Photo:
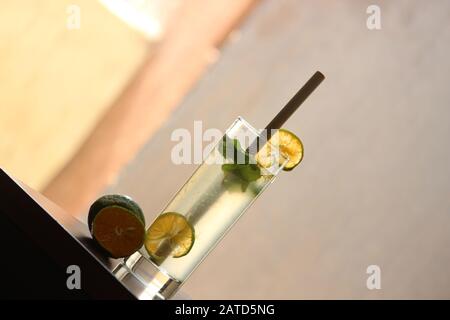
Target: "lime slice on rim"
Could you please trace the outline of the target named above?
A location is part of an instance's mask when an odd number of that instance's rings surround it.
[[[190,252],[195,240],[195,234],[194,229],[184,216],[175,212],[168,212],[160,215],[147,230],[145,242],[145,247],[150,256],[157,258],[173,257],[178,258],[184,256]]]
[[[283,155],[287,156],[288,160],[282,170],[289,171],[293,169],[301,162],[303,158],[304,150],[303,145],[300,139],[293,133],[285,129],[280,129],[270,138],[270,144],[266,144],[258,153],[256,157],[257,163],[262,167],[267,168],[273,166],[273,161],[272,152],[271,148],[279,148],[279,152]],[[282,157],[278,157],[279,164],[282,165],[285,159]]]

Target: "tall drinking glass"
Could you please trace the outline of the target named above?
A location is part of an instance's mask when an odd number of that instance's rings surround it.
[[[173,295],[246,210],[274,179],[287,161],[286,157],[276,152],[272,153],[262,161],[258,153],[257,142],[265,141],[265,132],[258,131],[240,116],[228,129],[223,137],[184,185],[175,195],[149,228],[147,233],[146,246],[122,262],[113,273],[126,285],[131,279],[140,281],[145,287],[140,296],[141,299],[168,299]],[[173,238],[164,239],[164,230],[171,230]],[[267,142],[264,146],[271,146]]]

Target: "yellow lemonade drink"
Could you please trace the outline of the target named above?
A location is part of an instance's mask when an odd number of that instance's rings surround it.
[[[183,282],[200,263],[264,189],[271,183],[278,172],[282,167],[283,161],[277,161],[276,165],[267,168],[259,165],[254,155],[249,149],[253,142],[259,137],[259,133],[244,120],[240,117],[227,131],[224,137],[210,153],[207,159],[203,162],[148,229],[145,247],[141,252],[144,256],[152,261],[159,269],[178,281]]]

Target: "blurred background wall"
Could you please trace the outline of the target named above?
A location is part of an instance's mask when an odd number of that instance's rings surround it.
[[[450,154],[447,149],[450,126],[448,79],[449,72],[450,2],[443,0],[429,2],[417,0],[374,1],[284,0],[246,1],[176,1],[164,10],[165,2],[161,2],[161,33],[145,33],[115,15],[113,9],[93,1],[77,1],[81,9],[82,27],[76,31],[66,29],[67,7],[43,1],[3,1],[0,18],[0,165],[36,188],[83,220],[90,203],[102,193],[117,192],[131,195],[143,206],[148,221],[154,218],[193,171],[195,166],[177,166],[170,161],[170,133],[177,128],[193,129],[193,120],[202,120],[204,128],[225,129],[240,114],[257,127],[264,126],[316,69],[322,71],[328,78],[285,127],[300,135],[305,144],[305,159],[295,171],[281,176],[255,204],[186,284],[185,290],[194,298],[450,298],[450,279],[449,226]],[[380,265],[382,272],[382,290],[367,290],[368,265]],[[381,30],[369,30],[367,7],[376,4],[381,10]]]
[[[74,155],[141,64],[148,50],[148,44],[144,37],[131,29],[112,15],[98,1],[23,1],[2,1],[0,13],[0,89],[0,161],[1,165],[35,188],[43,189]],[[84,8],[80,13],[80,27],[74,26],[78,8]]]

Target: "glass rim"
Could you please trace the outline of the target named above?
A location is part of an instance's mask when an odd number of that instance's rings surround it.
[[[260,137],[259,138],[263,137],[263,136],[262,132],[266,130],[264,129],[259,130],[254,127],[246,120],[241,116],[238,116],[230,126],[226,129],[225,134],[226,134],[238,123],[242,123],[246,127],[254,134],[256,138]],[[279,154],[284,160],[282,164],[278,164],[275,174],[278,174],[280,170],[284,168],[286,164],[289,161],[290,157],[280,150],[278,150]],[[270,146],[274,145],[268,141],[265,142]],[[275,130],[277,129],[272,129]]]

